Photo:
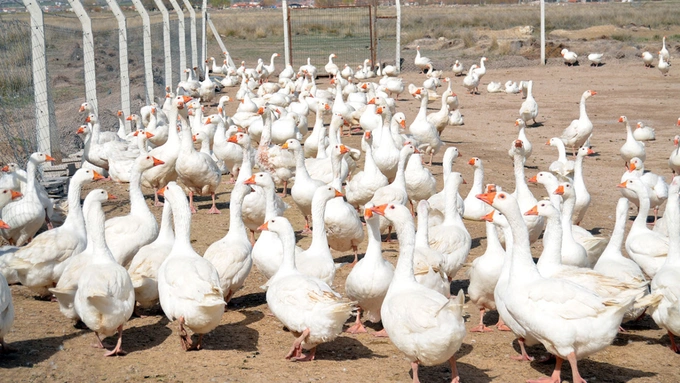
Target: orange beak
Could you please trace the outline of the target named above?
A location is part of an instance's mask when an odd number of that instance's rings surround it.
[[[104,177],[102,175],[95,171],[93,171],[93,181],[95,181],[104,179]]]
[[[329,104],[325,104],[324,109],[326,110],[330,110],[331,108]]]
[[[629,172],[631,172],[635,170],[636,170],[636,166],[635,163],[631,163],[629,166]]]
[[[188,96],[184,95],[183,97],[182,95],[182,99],[185,104],[192,100],[192,98]]]
[[[91,119],[89,115],[87,118],[86,116],[85,122],[89,123],[90,121],[91,123]]]
[[[559,185],[556,189],[553,194],[559,195],[563,195],[564,193],[564,187],[563,185]]]
[[[479,194],[475,197],[486,203],[490,205],[492,205],[494,200],[496,196],[496,192],[492,192],[490,193]]]
[[[192,141],[195,142],[197,140],[196,135],[193,135],[192,137]]]
[[[463,180],[462,184],[467,184],[467,183],[463,178]]]
[[[624,121],[623,117],[620,117],[618,121],[619,122],[624,122]]]
[[[9,166],[6,165],[1,168],[3,169],[0,169],[3,172],[9,172]]]
[[[123,114],[123,112],[119,110],[117,113],[118,116],[122,116]]]
[[[519,124],[519,120],[516,120],[515,122],[515,126],[518,126]]]
[[[244,180],[244,184],[248,185],[252,185],[256,184],[255,179],[255,174],[248,179],[245,182]]]
[[[371,209],[365,209],[364,214],[364,216],[366,219],[371,218],[373,217],[373,213]]]
[[[257,230],[260,231],[266,231],[270,230],[268,228],[268,222],[265,222],[265,223],[258,227]]]
[[[495,210],[492,210],[491,212],[482,217],[481,218],[482,221],[491,222],[493,222],[493,216],[495,212]]]
[[[83,113],[81,112],[85,111],[85,109],[84,105],[81,105],[79,109],[79,113]]]
[[[151,138],[154,137],[154,134],[153,134],[149,132],[145,132],[145,134],[148,140],[149,139]]]
[[[118,198],[114,195],[110,193],[107,193],[107,199],[110,200],[114,200]]]
[[[126,116],[126,120],[131,121],[132,119],[132,115],[131,115],[127,117]]]
[[[595,95],[598,93],[596,91],[592,91],[591,89],[591,95]]]
[[[595,154],[594,150],[593,150],[590,148],[588,148],[587,155],[590,155]]]
[[[135,131],[133,134],[134,137],[137,137],[139,133],[139,131]]]
[[[46,161],[57,161],[51,156],[46,154],[45,157]]]
[[[77,134],[83,134],[85,132],[85,128],[81,126],[77,131]]]
[[[4,221],[0,220],[0,229],[10,229],[10,226],[6,223]]]
[[[237,139],[236,135],[233,135],[228,138],[227,142],[236,143],[237,143]]]
[[[515,140],[515,143],[514,144],[516,148],[521,148],[523,146],[523,142],[520,140]]]
[[[336,189],[335,192],[335,197],[342,197],[344,196],[342,192],[341,192]]]
[[[381,114],[383,113],[383,109],[382,107],[378,107],[377,109],[376,107],[376,112],[377,114]]]
[[[384,213],[388,205],[386,204],[382,204],[384,205],[381,205],[370,208],[370,210],[374,213],[385,216],[384,215]]]
[[[527,180],[529,181],[527,182],[532,183],[537,183],[537,175],[535,175]]]
[[[548,146],[550,145],[550,141],[548,140],[545,145],[549,145]]]
[[[160,196],[163,196],[164,198],[164,194],[166,190],[166,187],[161,188],[163,189],[158,190],[157,194]]]
[[[367,104],[375,104],[376,101],[375,98],[373,98],[369,100]]]
[[[626,188],[627,186],[627,182],[629,181],[625,181],[617,185],[617,188]]]
[[[475,159],[473,158],[471,158],[468,162],[469,165],[474,165],[475,163]]]
[[[345,145],[340,145],[340,153],[342,154],[344,154],[350,151],[349,150]]]
[[[156,158],[157,157],[152,157],[153,161],[153,166],[157,166],[160,165],[165,164],[165,162]]]
[[[537,205],[531,209],[524,213],[524,215],[538,215]]]
[[[18,198],[22,196],[22,193],[12,190],[10,191],[11,195],[11,199],[13,200]]]
[[[257,112],[260,115],[264,114],[264,108],[262,107],[260,107]]]
[[[209,117],[205,120],[204,124],[211,124],[212,122],[210,117]]]
[[[364,138],[366,139],[370,139],[371,137],[371,133],[370,131],[366,131],[364,134]]]
[[[406,124],[405,120],[401,120],[400,122],[400,126],[403,128],[405,128]]]

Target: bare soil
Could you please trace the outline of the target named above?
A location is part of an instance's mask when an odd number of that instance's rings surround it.
[[[90,331],[78,330],[59,311],[56,303],[37,300],[22,286],[13,286],[12,291],[16,312],[16,323],[6,339],[19,352],[0,356],[0,382],[63,382],[126,381],[186,382],[265,381],[295,382],[310,381],[341,382],[407,382],[411,380],[409,364],[388,339],[374,338],[370,333],[357,336],[341,335],[337,340],[319,347],[316,360],[308,363],[292,363],[283,359],[294,339],[269,312],[261,286],[266,280],[254,267],[243,289],[236,294],[223,317],[221,325],[206,337],[204,350],[188,353],[181,350],[176,325],[154,311],[144,318],[132,318],[125,327],[123,344],[129,355],[104,359],[102,351],[91,347],[96,338]],[[638,60],[608,61],[603,67],[567,67],[551,60],[548,66],[494,69],[498,63],[488,62],[490,69],[482,81],[479,95],[465,94],[461,78],[454,78],[454,90],[458,92],[465,120],[465,126],[449,128],[443,134],[446,146],[457,145],[462,155],[454,166],[468,181],[461,193],[466,195],[472,180],[472,170],[466,161],[474,155],[485,160],[486,182],[498,183],[508,190],[514,189],[512,162],[506,153],[517,134],[514,124],[522,100],[519,95],[488,94],[485,87],[490,81],[533,80],[535,97],[540,107],[537,125],[527,131],[535,149],[525,168],[527,177],[547,168],[556,157],[556,149],[541,144],[560,133],[578,114],[578,103],[583,90],[592,89],[599,93],[588,101],[588,113],[595,126],[592,143],[597,154],[586,160],[584,174],[593,200],[582,226],[602,235],[609,235],[613,226],[616,201],[620,196],[616,186],[625,169],[618,152],[625,139],[625,127],[617,122],[619,115],[627,115],[631,121],[641,120],[656,128],[657,140],[647,145],[646,169],[671,177],[665,161],[673,148],[672,138],[679,131],[675,124],[679,115],[680,75],[672,70],[670,76],[664,78],[657,69],[646,69]],[[612,346],[578,363],[582,374],[589,382],[676,382],[680,380],[680,357],[668,350],[669,338],[647,315],[639,322],[624,324],[625,332],[619,334]],[[550,374],[553,364],[517,362],[508,357],[517,354],[518,347],[511,333],[495,331],[491,333],[468,333],[461,348],[456,354],[461,381],[475,383],[498,382],[520,382]],[[209,198],[199,199],[199,212],[193,216],[192,237],[194,248],[200,253],[227,232],[228,223],[227,210],[231,186],[224,183],[219,189],[218,198],[222,216],[208,215]],[[91,186],[107,188],[120,198],[104,207],[108,217],[127,214],[127,186],[104,182]],[[468,262],[484,252],[486,240],[483,223],[465,221],[474,241]],[[448,365],[420,368],[422,382],[443,382],[451,379]],[[398,102],[398,109],[406,113],[408,122],[413,121],[419,104],[404,93]],[[451,292],[466,289],[468,282],[465,266],[452,283]],[[294,206],[285,213],[299,232],[303,226],[302,218]],[[342,293],[349,267],[341,267],[336,275],[335,288]],[[465,307],[470,328],[478,322],[478,309],[471,303]],[[384,244],[384,257],[396,263],[398,244]],[[431,168],[441,184],[443,148]],[[424,75],[409,73],[404,76],[407,82],[421,83]],[[334,253],[337,262],[351,261],[351,253]],[[358,149],[360,136],[353,136],[345,142]],[[311,236],[299,235],[299,245],[308,247]],[[536,197],[547,195],[542,187],[530,186]],[[539,346],[530,350],[535,356],[545,355],[545,350]],[[571,382],[571,374],[565,363],[562,378]],[[496,323],[497,315],[491,312],[486,320],[488,325]],[[541,253],[540,241],[533,248],[536,257]],[[150,207],[160,220],[161,208]],[[236,89],[231,87],[226,93],[233,96]],[[433,110],[440,107],[437,102],[430,105]],[[362,254],[366,245],[365,241],[359,249]]]

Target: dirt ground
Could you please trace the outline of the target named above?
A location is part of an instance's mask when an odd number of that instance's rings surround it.
[[[265,281],[261,273],[254,267],[243,289],[236,294],[218,327],[205,338],[205,350],[187,353],[180,349],[177,326],[153,311],[147,318],[132,318],[125,327],[123,344],[129,355],[104,359],[103,352],[90,346],[96,338],[88,331],[78,330],[59,312],[57,303],[36,300],[28,290],[20,286],[11,287],[17,316],[14,327],[5,339],[19,352],[0,356],[0,382],[46,381],[73,382],[115,381],[202,382],[242,381],[312,382],[407,382],[411,380],[409,365],[401,353],[386,339],[364,334],[356,336],[342,334],[336,341],[319,346],[315,362],[291,363],[283,358],[294,339],[276,318],[269,315],[264,292],[259,288]],[[460,193],[466,195],[472,182],[472,168],[466,164],[471,156],[482,157],[486,170],[485,181],[500,184],[508,191],[514,188],[512,164],[506,153],[517,134],[514,124],[522,100],[520,95],[488,94],[485,87],[490,81],[533,80],[535,97],[539,105],[538,126],[528,129],[528,135],[534,146],[533,155],[527,162],[527,178],[546,168],[556,157],[556,149],[542,144],[552,137],[558,136],[571,120],[578,118],[578,103],[583,90],[592,89],[599,93],[588,101],[588,113],[594,124],[592,143],[597,154],[586,160],[584,174],[593,201],[582,226],[607,237],[613,228],[615,204],[621,193],[615,188],[625,169],[618,152],[625,139],[625,127],[616,120],[624,114],[633,122],[641,120],[656,129],[657,140],[648,144],[646,169],[671,177],[666,161],[673,147],[672,138],[680,129],[675,126],[679,115],[680,73],[671,69],[671,76],[663,77],[657,69],[646,69],[638,60],[612,61],[599,68],[587,66],[567,67],[554,60],[545,67],[532,67],[493,69],[497,63],[487,62],[491,68],[483,79],[479,95],[465,94],[461,78],[454,78],[454,90],[458,93],[465,120],[465,126],[448,128],[443,135],[446,146],[457,146],[461,154],[453,168],[462,173],[468,182]],[[627,324],[611,346],[579,363],[582,375],[590,382],[676,382],[680,380],[680,357],[668,350],[669,338],[647,315],[642,321]],[[495,331],[491,333],[468,333],[456,355],[461,381],[470,383],[517,382],[548,375],[552,370],[553,364],[517,362],[508,358],[517,353],[518,347],[511,333]],[[208,215],[209,198],[200,199],[198,213],[193,216],[192,237],[194,247],[199,254],[227,232],[228,224],[227,209],[231,186],[224,184],[219,187],[218,200],[222,215]],[[104,187],[120,197],[104,207],[108,217],[125,214],[128,210],[126,186],[103,182],[89,188]],[[486,240],[483,223],[465,221],[474,243],[467,262],[484,253]],[[448,365],[420,368],[422,382],[443,382],[451,378]],[[404,93],[398,102],[398,109],[406,113],[410,125],[420,104]],[[460,270],[451,287],[452,293],[467,287],[467,266]],[[303,225],[302,217],[294,206],[284,213],[299,232]],[[465,308],[468,326],[473,327],[479,319],[477,308],[470,302]],[[342,294],[349,267],[341,267],[336,275],[334,286]],[[384,244],[384,257],[396,263],[398,244]],[[443,147],[431,169],[441,185]],[[411,73],[404,75],[406,82],[421,83],[423,75]],[[334,252],[337,263],[351,261],[351,254]],[[299,235],[299,244],[304,248],[310,244],[311,236]],[[547,195],[542,187],[529,186],[538,198]],[[347,139],[346,144],[359,148],[359,135]],[[571,373],[565,363],[562,378],[571,382]],[[538,345],[529,351],[540,356],[546,351]],[[487,324],[496,323],[497,314],[488,314]],[[540,240],[533,248],[536,258],[541,250]],[[161,208],[151,207],[159,219]],[[229,88],[226,93],[233,96],[237,88]],[[432,111],[441,105],[437,102],[430,105]],[[366,245],[365,241],[359,248],[362,254]],[[285,200],[293,206],[291,198]]]

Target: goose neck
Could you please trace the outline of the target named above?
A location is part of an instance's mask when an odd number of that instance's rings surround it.
[[[333,175],[333,179],[331,185],[338,190],[342,190],[342,185],[343,181],[341,173],[342,157],[334,154],[331,157],[331,163]]]
[[[673,265],[675,266],[680,264],[680,211],[679,196],[677,191],[673,190],[669,194],[667,202],[666,215],[667,225],[669,236],[669,246],[666,260],[664,264],[667,265]]]
[[[513,210],[504,213],[511,229],[513,241],[512,246],[512,255],[510,267],[510,272],[511,278],[516,277],[520,278],[528,276],[539,276],[539,274],[531,254],[529,236],[527,227],[522,218],[519,207],[516,203],[510,208]]]
[[[559,216],[549,216],[545,217],[546,221],[546,226],[543,238],[543,251],[538,262],[538,267],[540,271],[542,265],[557,265],[561,264],[562,233],[563,231]]]
[[[621,247],[624,241],[625,227],[627,219],[628,208],[629,204],[627,199],[622,197],[617,204],[615,225],[606,248],[599,259],[621,256]]]
[[[26,188],[25,188],[27,196],[33,197],[37,197],[37,193],[35,188],[37,167],[38,165],[34,159],[30,158],[26,166]],[[22,189],[22,194],[24,191]]]
[[[473,175],[473,184],[471,190],[475,192],[475,194],[479,194],[483,192],[484,174],[484,170],[483,165],[482,167],[480,163],[474,170]]]
[[[399,241],[399,256],[391,285],[398,284],[405,282],[415,282],[413,263],[415,244],[415,228],[413,220],[409,218],[393,222]]]
[[[232,190],[230,202],[230,218],[228,235],[232,233],[237,234],[243,238],[247,238],[246,228],[242,218],[242,207],[243,201],[248,192],[249,186],[240,184]]]
[[[265,221],[269,221],[279,215],[276,208],[276,191],[273,182],[266,185],[262,186],[265,192],[266,203],[265,212]]]
[[[560,218],[561,222],[563,236],[563,240],[568,239],[573,240],[572,225],[572,218],[575,205],[575,199],[573,195],[563,200],[561,216]]]
[[[524,165],[525,159],[521,154],[516,153],[514,156],[514,166],[513,168],[515,179],[516,188],[515,189],[519,196],[525,193],[530,193],[528,186],[525,179]]]
[[[83,181],[74,176],[70,179],[67,198],[68,200],[68,213],[63,226],[75,226],[79,228],[85,228],[85,222],[81,204],[81,194]]]
[[[138,167],[136,162],[132,168],[130,174],[129,192],[130,204],[131,213],[151,213],[144,199],[144,196],[141,187],[142,171]]]
[[[297,270],[295,260],[295,237],[292,228],[284,232],[278,233],[279,238],[282,244],[283,255],[283,259],[281,265],[277,274],[283,272],[284,273]]]
[[[586,100],[587,98],[585,94],[581,97],[579,109],[580,111],[580,119],[585,119],[587,118],[586,105]]]
[[[320,198],[313,198],[312,207],[312,222],[313,228],[312,237],[312,241],[310,248],[318,246],[323,246],[327,247],[327,234],[325,228],[325,215],[326,205],[328,201],[324,199]]]
[[[418,211],[417,229],[416,234],[415,242],[417,246],[429,246],[429,230],[428,217],[429,219],[428,212],[425,210],[421,211]]]
[[[639,204],[638,214],[633,222],[633,226],[647,228],[646,223],[650,208],[649,194],[646,186],[642,184],[641,190],[637,193]]]
[[[174,240],[174,233],[172,227],[172,209],[170,203],[165,203],[162,211],[161,224],[159,231],[158,238],[164,241],[170,241]]]
[[[486,222],[485,225],[487,240],[486,251],[485,253],[501,254],[505,253],[498,237],[497,231],[495,225],[491,222]],[[505,237],[507,242],[507,235],[506,237]]]
[[[182,247],[191,247],[190,234],[191,236],[191,213],[186,196],[180,196],[173,200],[166,197],[166,201],[170,202],[172,206],[172,213],[174,224],[175,245],[173,247],[181,246]]]
[[[92,262],[99,260],[106,259],[106,255],[112,259],[113,258],[108,247],[107,246],[105,236],[105,216],[102,207],[101,202],[95,201],[89,208],[85,219],[86,223],[88,241],[88,245],[91,241],[94,258],[93,256]]]

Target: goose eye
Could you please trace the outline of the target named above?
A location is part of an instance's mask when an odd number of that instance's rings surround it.
[[[503,194],[501,194],[497,196],[501,199],[505,199],[505,195]]]
[[[395,209],[395,206],[394,205],[390,205],[390,209]]]

